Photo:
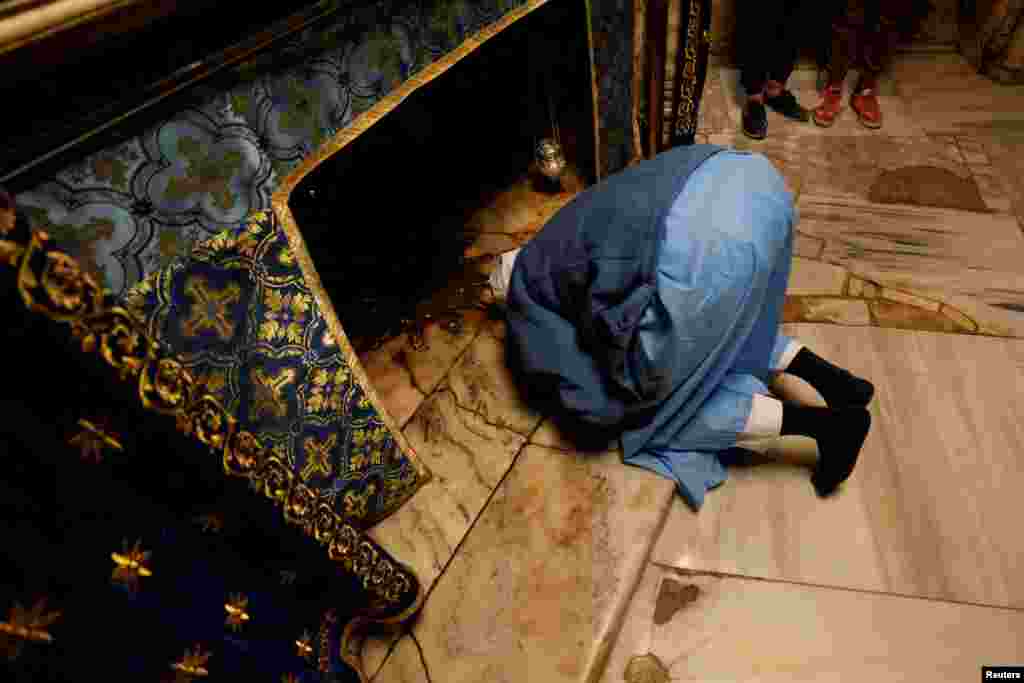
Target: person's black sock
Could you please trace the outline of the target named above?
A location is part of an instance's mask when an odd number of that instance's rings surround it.
[[[867,406],[872,399],[875,391],[873,384],[850,373],[844,369],[836,366],[823,359],[804,347],[795,356],[790,364],[784,371],[805,380],[821,394],[828,406],[832,407],[851,406]]]
[[[805,406],[784,402],[781,435],[800,435],[815,439],[818,447],[818,459],[812,474],[811,481],[820,496],[827,496],[836,490],[852,473],[871,425],[871,415],[864,407],[850,406],[837,409]]]

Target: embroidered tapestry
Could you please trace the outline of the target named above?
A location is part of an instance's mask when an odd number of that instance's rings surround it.
[[[281,381],[251,395],[232,394],[230,378],[221,386],[193,372],[186,358],[172,353],[47,236],[13,214],[11,198],[0,194],[0,288],[6,323],[0,335],[21,376],[11,375],[0,391],[6,416],[0,427],[5,474],[0,485],[7,553],[0,565],[0,640],[4,681],[142,680],[361,681],[357,633],[366,623],[405,621],[422,603],[422,589],[415,576],[362,533],[375,494],[358,485],[339,491],[325,485],[326,449],[308,451],[295,462],[279,444],[261,437],[262,419],[280,419]],[[281,375],[291,361],[290,350],[316,333],[300,334],[300,290],[290,289],[272,233],[251,232],[251,257],[262,260],[247,271],[264,273],[265,281],[234,277],[240,271],[205,264],[201,275],[178,284],[191,307],[169,315],[194,354],[217,358],[217,344],[230,344],[230,332],[245,336],[246,314],[225,318],[223,306],[268,307],[280,316],[263,332],[280,344],[253,345],[270,360],[250,358],[239,371]],[[306,360],[331,376],[318,384],[320,400],[301,393],[291,399],[314,403],[312,414],[349,410],[351,427],[337,436],[352,453],[365,453],[367,472],[395,467],[358,387],[306,345]],[[388,478],[358,477],[386,489]],[[320,439],[314,418],[305,438]],[[240,420],[225,406],[238,401]]]
[[[198,245],[187,258],[179,258],[132,289],[124,304],[143,322],[146,333],[177,354],[196,381],[220,401],[230,415],[276,454],[294,477],[328,500],[333,511],[363,529],[398,509],[430,475],[405,445],[398,428],[371,402],[370,388],[352,352],[339,344],[317,297],[313,294],[273,210],[254,213],[243,231],[226,231]]]

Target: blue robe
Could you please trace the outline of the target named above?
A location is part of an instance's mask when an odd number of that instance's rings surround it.
[[[509,352],[532,392],[548,393],[565,413],[586,426],[619,428],[625,462],[650,469],[676,480],[680,492],[695,509],[700,507],[706,491],[724,481],[726,474],[718,456],[734,445],[750,412],[753,393],[769,393],[764,383],[788,341],[777,331],[790,268],[795,209],[782,177],[764,156],[699,145],[675,148],[603,181],[566,206],[517,257],[509,289]]]

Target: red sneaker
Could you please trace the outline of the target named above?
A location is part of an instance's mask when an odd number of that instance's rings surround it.
[[[835,122],[842,108],[842,88],[839,84],[825,87],[822,93],[822,101],[814,110],[813,119],[816,124],[823,127],[831,127]]]
[[[866,87],[857,90],[851,97],[851,107],[857,114],[861,124],[870,129],[878,129],[882,127],[882,114],[876,94],[875,89]]]

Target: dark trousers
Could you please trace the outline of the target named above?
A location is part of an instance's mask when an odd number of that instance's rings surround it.
[[[753,0],[749,2],[737,3],[739,10],[738,18],[739,56],[741,64],[741,82],[747,94],[761,93],[769,79],[785,84],[792,72],[806,35],[809,0]]]
[[[886,67],[895,50],[901,30],[905,30],[908,21],[915,17],[915,0],[850,0],[843,11],[839,13],[833,24],[833,36],[829,66],[829,81],[834,84],[842,82],[850,68],[860,68],[862,78],[876,78]]]

